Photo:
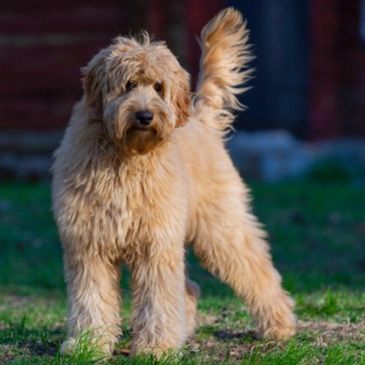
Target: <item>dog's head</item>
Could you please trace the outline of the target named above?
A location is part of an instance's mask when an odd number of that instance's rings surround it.
[[[83,70],[83,86],[90,119],[104,124],[110,139],[127,154],[145,154],[167,139],[175,128],[184,125],[187,121],[190,104],[190,99],[189,75],[180,65],[169,49],[162,43],[150,42],[148,35],[144,35],[140,42],[133,38],[119,37],[107,48],[100,51]]]

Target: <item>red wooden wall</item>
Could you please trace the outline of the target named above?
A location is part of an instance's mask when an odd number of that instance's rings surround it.
[[[226,0],[190,0],[182,1],[160,0],[102,0],[54,0],[50,1],[32,0],[1,1],[0,8],[0,131],[6,129],[50,129],[63,128],[67,122],[73,104],[81,96],[80,73],[79,68],[87,63],[91,56],[108,43],[114,36],[145,28],[161,39],[165,39],[185,67],[196,77],[198,64],[199,50],[196,38],[202,27],[217,11],[225,6]],[[359,0],[311,0],[311,51],[310,119],[311,137],[318,138],[345,135],[365,135],[365,47],[359,40]]]
[[[349,135],[354,136],[365,135],[365,45],[361,43],[359,28],[360,0],[311,0],[311,27],[312,31],[311,38],[311,61],[310,118],[311,134],[313,138],[333,137],[343,135]]]
[[[198,34],[202,26],[220,7],[221,0],[210,0],[178,2],[166,0],[135,0],[131,1],[109,0],[54,0],[50,1],[30,0],[14,0],[0,3],[0,130],[9,129],[54,129],[64,127],[69,117],[73,103],[81,96],[80,73],[79,69],[101,48],[107,45],[114,36],[145,28],[161,39],[166,39],[169,45],[178,55],[182,63],[188,68],[198,61],[198,49],[194,33]]]
[[[71,107],[80,94],[80,76],[79,67],[85,64],[91,55],[104,45],[111,37],[120,32],[127,15],[121,11],[121,6],[117,6],[115,2],[110,0],[96,1],[42,1],[27,0],[23,1],[8,1],[1,5],[0,18],[0,36],[2,40],[0,47],[0,118],[1,128],[38,129],[51,129],[63,127],[69,116]]]

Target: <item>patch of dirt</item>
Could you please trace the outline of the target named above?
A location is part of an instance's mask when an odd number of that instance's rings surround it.
[[[12,360],[15,357],[13,352],[11,346],[7,345],[0,345],[0,364],[5,364]]]
[[[264,353],[280,348],[285,349],[287,343],[265,340],[257,342],[255,332],[251,330],[233,331],[219,328],[219,316],[208,316],[204,315],[199,318],[200,324],[209,326],[213,325],[212,333],[201,339],[197,336],[191,338],[188,344],[188,351],[202,355],[202,358],[212,363],[220,363],[224,360],[236,361],[241,360],[246,356],[256,351]],[[298,321],[298,332],[297,336],[304,336],[306,341],[318,347],[326,347],[331,344],[338,343],[365,342],[365,320],[357,323],[339,323],[324,321]],[[213,329],[217,324],[217,330]]]
[[[257,337],[255,331],[251,330],[245,331],[240,331],[236,332],[234,331],[221,330],[214,332],[214,336],[218,339],[221,340],[240,339],[249,339],[253,340],[258,338]]]
[[[307,332],[312,336],[323,346],[333,343],[341,341],[342,342],[365,341],[365,320],[355,323],[340,323],[324,321],[298,321],[298,333],[303,332]]]
[[[4,299],[3,297],[3,302],[1,306],[0,305],[1,310],[3,308],[9,309],[10,308],[17,308],[22,306],[23,305],[27,304],[31,301],[29,297],[23,296],[19,296],[11,294],[10,295],[6,295]]]
[[[285,345],[272,341],[261,342],[256,341],[252,341],[252,334],[250,331],[245,333],[243,332],[239,336],[235,337],[238,334],[230,334],[222,340],[217,337],[212,337],[202,340],[196,340],[192,339],[189,344],[188,347],[191,353],[196,353],[200,355],[210,363],[218,364],[225,360],[237,361],[242,359],[246,356],[259,348],[262,353],[270,351],[281,346],[285,347]]]
[[[220,316],[210,314],[206,313],[198,313],[197,319],[198,323],[198,326],[203,326],[210,325],[214,324],[218,322],[220,318]]]
[[[20,308],[24,306],[30,306],[30,305],[34,306],[43,305],[48,307],[54,303],[58,302],[58,298],[49,296],[47,298],[34,295],[25,295],[23,296],[10,293],[8,294],[2,294],[0,298],[0,310],[5,309],[11,309],[15,308],[16,309]]]

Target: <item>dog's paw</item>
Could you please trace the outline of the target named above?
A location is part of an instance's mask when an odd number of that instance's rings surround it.
[[[136,344],[132,344],[132,349],[131,347],[130,355],[131,357],[142,356],[150,356],[158,360],[170,358],[174,357],[178,357],[180,354],[177,347],[166,344],[162,344],[154,346],[144,345],[146,346],[136,346]]]
[[[293,311],[294,302],[289,296],[285,294],[281,296],[280,300],[276,301],[275,305],[267,308],[263,313],[259,321],[259,325],[258,338],[265,338],[279,341],[282,340],[287,340],[296,334],[296,318]]]
[[[97,358],[109,357],[113,353],[114,346],[112,343],[108,343],[107,341],[94,338],[85,338],[81,335],[79,338],[75,338],[71,337],[65,340],[62,344],[59,352],[63,355],[69,355],[76,352],[87,352],[91,356]]]
[[[282,340],[287,340],[296,334],[296,319],[294,314],[291,310],[291,308],[287,308],[287,310],[279,315],[279,313],[276,313],[277,316],[266,318],[267,320],[264,326],[259,326],[258,337],[263,338],[275,340],[279,341]]]
[[[273,340],[278,341],[282,341],[287,340],[294,336],[296,332],[296,327],[295,323],[296,322],[284,325],[279,325],[268,328],[264,330],[259,331],[258,336],[258,338],[264,338]]]
[[[75,350],[76,346],[76,339],[71,337],[70,337],[62,343],[60,351],[62,355],[66,355],[71,353]]]

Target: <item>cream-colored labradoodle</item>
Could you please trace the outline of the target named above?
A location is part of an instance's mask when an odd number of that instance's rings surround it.
[[[232,110],[241,109],[235,95],[243,91],[242,86],[249,76],[247,66],[250,56],[247,44],[248,34],[240,13],[230,8],[221,12],[203,28],[201,37],[202,57],[198,88],[192,106],[188,75],[164,43],[151,42],[146,33],[140,39],[117,37],[112,44],[95,55],[83,71],[84,97],[76,106],[60,147],[56,152],[53,170],[53,208],[63,246],[69,306],[68,323],[68,338],[63,345],[63,351],[70,351],[83,330],[92,330],[94,341],[104,352],[111,353],[120,333],[119,265],[126,262],[132,273],[133,303],[133,337],[132,354],[153,352],[156,356],[168,349],[180,347],[194,329],[199,288],[186,276],[184,258],[186,244],[191,243],[203,266],[233,288],[239,297],[245,300],[257,322],[260,335],[275,339],[286,339],[295,333],[293,302],[282,288],[280,276],[273,266],[264,233],[251,211],[249,194],[225,149],[223,136],[234,120]]]

